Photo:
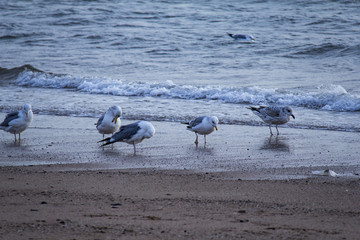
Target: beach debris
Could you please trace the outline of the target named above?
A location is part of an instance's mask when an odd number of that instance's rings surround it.
[[[123,204],[119,203],[111,203],[112,208],[119,208],[117,207],[122,205]]]
[[[324,170],[316,171],[312,171],[312,174],[322,176],[328,176],[335,177],[340,176],[337,173],[332,170],[328,169]]]
[[[144,216],[144,218],[151,220],[161,220],[161,218],[160,217],[152,216],[148,215],[150,216]]]
[[[123,204],[119,203],[111,203],[111,206],[121,206]]]

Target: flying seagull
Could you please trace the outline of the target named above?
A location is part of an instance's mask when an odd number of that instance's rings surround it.
[[[252,35],[248,34],[235,34],[227,33],[231,38],[242,41],[243,42],[249,42],[247,43],[254,42],[255,40],[255,39]]]

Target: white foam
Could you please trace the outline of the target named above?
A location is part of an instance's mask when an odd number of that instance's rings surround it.
[[[134,82],[128,82],[115,79],[105,79],[77,78],[66,75],[56,75],[27,71],[19,75],[15,81],[16,85],[49,88],[73,88],[79,91],[97,94],[108,94],[122,96],[139,96],[184,99],[192,100],[197,99],[214,100],[227,103],[239,103],[263,105],[276,104],[280,104],[332,111],[360,111],[360,97],[349,93],[341,85],[322,85],[312,91],[300,90],[267,89],[255,86],[251,87],[236,88],[230,87],[208,86],[177,85],[170,81],[160,83]]]

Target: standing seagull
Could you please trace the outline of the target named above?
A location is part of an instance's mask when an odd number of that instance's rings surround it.
[[[11,133],[14,134],[15,138],[15,142],[17,141],[16,136],[16,134],[19,134],[19,142],[21,141],[20,134],[23,131],[28,128],[28,127],[31,123],[33,118],[33,114],[32,109],[30,104],[24,104],[23,108],[20,111],[8,113],[4,120],[0,125],[0,129]]]
[[[110,137],[102,140],[98,142],[107,142],[102,145],[103,146],[108,145],[117,142],[125,142],[129,144],[133,144],[134,150],[134,155],[136,155],[136,144],[141,142],[146,138],[151,138],[155,133],[155,129],[153,125],[149,122],[145,121],[139,121],[134,123],[122,126],[121,126],[119,131],[114,134]]]
[[[105,134],[112,134],[118,130],[120,128],[121,124],[120,116],[122,115],[122,111],[120,107],[116,106],[111,106],[107,111],[106,113],[101,116],[98,120],[96,124],[96,127],[100,134],[103,134],[103,140]]]
[[[273,135],[271,128],[272,123],[276,126],[277,134],[278,135],[279,135],[278,126],[279,125],[287,123],[290,119],[290,116],[294,118],[295,120],[295,116],[293,115],[293,111],[291,107],[287,106],[279,107],[281,106],[272,106],[266,107],[268,106],[252,107],[253,106],[247,107],[247,108],[253,111],[253,113],[260,117],[264,122],[269,124],[270,132],[271,135]]]
[[[214,129],[218,130],[218,123],[219,121],[217,117],[215,116],[202,116],[193,120],[188,123],[187,130],[189,130],[193,132],[195,132],[196,136],[195,144],[198,145],[198,134],[203,135],[204,135],[204,140],[206,145],[206,136],[214,131]]]

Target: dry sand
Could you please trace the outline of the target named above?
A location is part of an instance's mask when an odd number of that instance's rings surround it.
[[[138,155],[133,157],[131,145],[120,144],[102,149],[97,142],[101,137],[93,126],[97,119],[35,115],[32,127],[23,133],[21,144],[14,144],[12,135],[0,131],[0,239],[241,239],[358,239],[360,222],[359,133],[280,128],[281,135],[277,138],[269,138],[267,127],[257,127],[221,125],[219,130],[208,137],[208,145],[196,148],[193,143],[195,136],[178,123],[154,122],[157,133],[153,138],[138,145]],[[339,177],[315,176],[310,172],[329,168],[339,173]]]

